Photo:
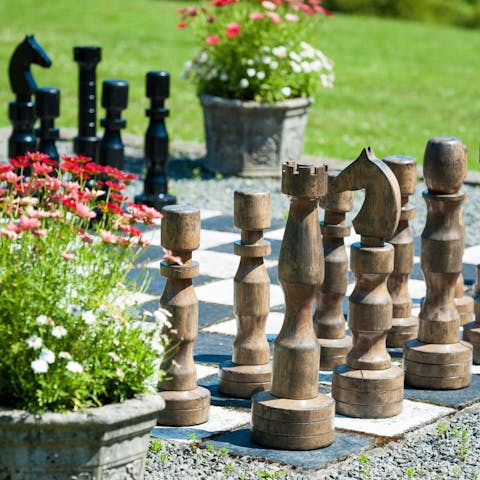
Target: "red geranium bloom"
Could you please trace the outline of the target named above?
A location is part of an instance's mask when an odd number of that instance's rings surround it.
[[[236,23],[231,23],[227,25],[226,34],[228,38],[236,37],[240,35],[240,24]]]
[[[205,39],[205,43],[208,45],[214,45],[219,43],[220,41],[220,37],[216,35],[212,35],[214,36],[210,36]]]

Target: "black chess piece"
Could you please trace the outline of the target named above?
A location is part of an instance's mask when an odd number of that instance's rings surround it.
[[[74,147],[74,152],[78,155],[82,155],[87,156],[95,160],[97,152],[99,140],[96,133],[96,69],[97,65],[101,60],[101,48],[97,46],[78,46],[73,49],[74,60],[79,66],[78,112],[78,135],[73,139]]]
[[[101,126],[104,127],[104,134],[99,143],[98,150],[98,162],[102,165],[106,165],[120,169],[124,169],[124,147],[119,130],[126,127],[126,120],[121,117],[121,112],[127,107],[128,101],[128,82],[123,80],[111,80],[104,80],[102,84],[102,107],[106,109],[106,116],[101,119]]]
[[[12,91],[16,96],[16,100],[9,103],[9,118],[13,127],[12,133],[8,142],[8,154],[9,158],[14,158],[27,152],[36,150],[36,139],[33,129],[35,121],[35,110],[32,95],[37,91],[37,85],[30,69],[31,64],[36,64],[43,67],[50,67],[52,62],[48,55],[35,39],[33,35],[27,35],[23,41],[17,46],[12,55],[9,64],[9,78]]]
[[[59,157],[55,142],[59,137],[59,129],[54,126],[54,122],[60,113],[60,89],[52,87],[38,88],[35,95],[36,116],[40,119],[40,126],[34,130],[39,140],[37,150],[42,153],[47,154],[51,160],[58,161]]]
[[[169,73],[165,71],[151,71],[146,74],[146,95],[151,101],[151,107],[146,110],[146,116],[150,118],[149,125],[145,135],[144,154],[147,171],[144,183],[144,192],[134,198],[136,203],[147,205],[161,211],[164,206],[176,204],[176,197],[168,193],[167,167],[169,148],[169,139],[165,124],[165,119],[169,114],[169,109],[164,107],[165,99],[169,97],[170,77]]]

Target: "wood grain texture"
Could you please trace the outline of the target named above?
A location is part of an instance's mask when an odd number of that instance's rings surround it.
[[[471,344],[473,348],[473,363],[480,364],[480,265],[477,265],[476,286],[474,296],[474,314],[475,320],[465,325],[463,331],[463,339]]]

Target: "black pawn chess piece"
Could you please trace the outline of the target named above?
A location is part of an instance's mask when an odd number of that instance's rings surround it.
[[[101,48],[96,46],[78,46],[73,49],[74,60],[79,66],[78,112],[78,135],[73,139],[74,147],[74,152],[78,155],[83,155],[95,159],[97,152],[99,140],[96,133],[96,69],[97,65],[101,60]]]
[[[145,135],[144,154],[147,171],[144,183],[144,192],[134,198],[136,203],[147,205],[161,211],[164,206],[176,204],[176,197],[168,193],[167,165],[169,149],[169,139],[165,124],[165,119],[170,112],[164,105],[165,99],[169,97],[170,77],[169,73],[165,71],[151,71],[146,74],[146,95],[151,101],[151,107],[146,110],[146,116],[150,118],[149,125]]]
[[[33,129],[35,121],[35,112],[34,103],[31,98],[37,89],[37,85],[30,69],[31,64],[36,64],[45,67],[51,67],[51,61],[49,57],[35,39],[33,35],[27,35],[23,41],[16,48],[11,57],[9,65],[9,78],[12,91],[16,96],[16,100],[9,103],[9,118],[13,127],[12,133],[8,142],[8,154],[9,158],[14,158],[27,152],[36,150],[36,138]]]
[[[128,82],[123,80],[104,80],[102,84],[102,107],[106,109],[106,116],[101,119],[101,126],[104,127],[104,134],[98,146],[98,162],[102,165],[106,165],[120,169],[124,169],[124,146],[120,134],[120,130],[126,126],[126,120],[121,117],[121,112],[127,107],[128,101]]]
[[[40,120],[40,126],[34,131],[39,140],[37,150],[42,153],[47,154],[51,160],[58,161],[59,157],[55,142],[59,137],[59,129],[54,126],[54,122],[60,113],[60,89],[51,87],[40,88],[36,92],[36,112],[37,116]]]

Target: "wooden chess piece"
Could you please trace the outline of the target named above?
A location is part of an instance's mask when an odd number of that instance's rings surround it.
[[[278,268],[280,281],[285,295],[285,319],[281,330],[275,341],[272,372],[272,386],[270,392],[258,392],[252,396],[252,439],[257,443],[273,448],[293,450],[308,450],[327,446],[334,441],[334,401],[326,395],[318,393],[318,370],[320,350],[313,326],[313,303],[318,289],[324,278],[324,265],[318,213],[318,199],[326,194],[327,180],[326,166],[318,167],[290,162],[282,165],[282,193],[291,196],[290,210],[280,251]]]
[[[459,316],[460,325],[463,326],[471,322],[474,316],[474,299],[470,296],[465,294],[464,278],[461,272],[455,286],[455,296],[454,300]]]
[[[426,147],[423,166],[424,178],[427,188],[423,193],[427,206],[427,215],[426,224],[421,237],[421,265],[427,288],[426,295],[419,316],[419,329],[418,338],[404,344],[404,355],[405,382],[416,387],[431,389],[458,389],[468,386],[471,381],[472,348],[470,344],[459,340],[459,315],[454,302],[457,278],[462,270],[462,260],[464,245],[461,216],[461,203],[464,199],[464,194],[460,192],[466,172],[466,148],[459,139],[452,137],[436,137],[429,140]]]
[[[192,261],[192,251],[199,247],[200,237],[200,210],[183,205],[173,205],[164,208],[161,226],[161,245],[171,251],[173,256],[181,257],[182,265],[162,261],[160,266],[161,274],[168,278],[159,303],[172,314],[170,321],[172,325],[172,341],[177,347],[174,357],[168,360],[161,368],[167,372],[167,380],[159,382],[159,393],[165,401],[166,407],[158,416],[158,425],[181,426],[194,425],[207,422],[209,413],[210,393],[207,389],[197,386],[196,368],[194,363],[193,354],[194,343],[198,333],[198,301],[191,279],[199,275],[199,266],[197,262]]]
[[[262,257],[271,254],[271,244],[263,239],[263,230],[271,226],[271,201],[269,192],[258,192],[250,190],[238,191],[234,191],[234,225],[241,230],[241,240],[234,243],[234,253],[241,257],[238,269],[234,279],[234,311],[237,321],[237,333],[234,341],[232,362],[221,363],[219,373],[219,391],[227,395],[243,398],[249,398],[257,391],[269,390],[271,385],[271,365],[269,361],[270,350],[265,334],[265,327],[270,308],[270,280]]]
[[[353,221],[354,229],[362,238],[351,246],[351,270],[355,273],[356,283],[353,291],[349,298],[349,324],[353,339],[353,345],[346,358],[346,364],[335,367],[333,371],[332,395],[336,402],[336,411],[344,415],[362,418],[382,418],[397,415],[402,409],[404,376],[401,368],[391,364],[391,358],[386,348],[386,338],[392,323],[392,300],[387,288],[387,277],[394,269],[394,246],[385,242],[385,238],[391,237],[397,228],[401,210],[400,191],[397,179],[390,169],[382,162],[376,158],[372,149],[368,147],[362,151],[359,157],[339,174],[334,183],[335,188],[339,191],[365,189],[365,200],[359,213]]]
[[[415,158],[399,155],[386,157],[383,160],[392,171],[398,180],[401,196],[401,211],[398,226],[393,236],[386,240],[394,246],[394,268],[387,281],[387,286],[392,299],[393,306],[392,327],[387,336],[387,347],[403,347],[405,342],[416,338],[418,333],[418,317],[411,315],[412,303],[408,288],[408,281],[413,270],[414,254],[414,239],[408,222],[415,217],[415,207],[409,203],[409,196],[415,193],[417,179]]]
[[[471,344],[473,348],[473,363],[480,364],[480,265],[477,265],[477,274],[475,296],[474,304],[475,320],[465,325],[463,331],[463,339]]]
[[[325,271],[325,279],[317,294],[317,304],[314,316],[314,326],[320,347],[320,370],[332,370],[334,366],[345,363],[346,356],[352,345],[352,337],[344,335],[346,326],[343,311],[343,302],[347,290],[348,278],[348,258],[344,242],[344,238],[350,234],[350,225],[345,222],[345,213],[352,210],[353,204],[353,193],[349,191],[337,192],[333,189],[333,183],[339,172],[331,169],[328,173],[328,181],[327,194],[320,198],[319,205],[325,210],[324,221],[320,223],[324,253]]]

